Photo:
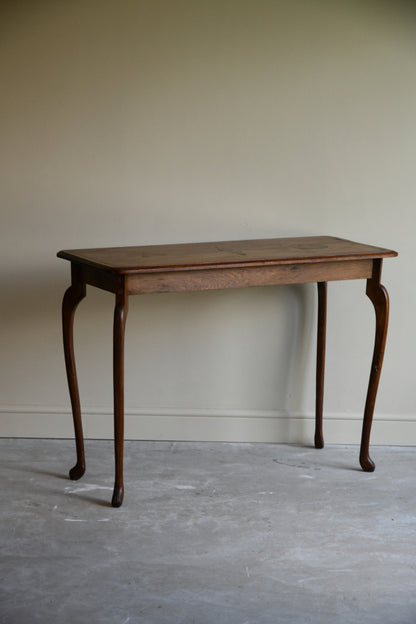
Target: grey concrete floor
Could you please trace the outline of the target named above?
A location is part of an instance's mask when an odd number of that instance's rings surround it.
[[[254,624],[319,623],[416,624],[416,448],[374,447],[371,453],[378,467],[371,475],[358,469],[358,447],[333,446],[322,450],[288,445],[139,442],[127,442],[125,458],[125,502],[119,510],[110,507],[113,479],[113,443],[105,441],[87,441],[87,472],[79,482],[68,481],[66,474],[74,459],[74,442],[53,440],[0,440],[3,490],[1,512],[1,592],[0,621],[5,624],[47,623],[158,624]]]

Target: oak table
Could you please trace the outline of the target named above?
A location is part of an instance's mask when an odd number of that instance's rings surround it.
[[[69,472],[70,479],[78,479],[85,473],[85,458],[80,404],[73,346],[73,325],[75,310],[86,294],[86,284],[115,293],[113,341],[115,480],[112,502],[113,507],[119,507],[123,500],[124,392],[124,337],[129,295],[169,292],[192,291],[317,282],[318,292],[318,315],[315,426],[315,446],[321,449],[324,445],[322,426],[326,325],[327,282],[335,280],[367,279],[366,293],[374,305],[376,321],[375,341],[363,421],[360,455],[360,464],[364,471],[373,471],[375,466],[369,455],[370,434],[376,396],[384,353],[388,322],[389,302],[387,291],[380,282],[383,258],[397,256],[395,251],[328,236],[305,237],[112,248],[102,248],[60,251],[57,256],[71,262],[71,284],[64,294],[62,309],[64,353],[74,423],[77,458],[76,464]]]

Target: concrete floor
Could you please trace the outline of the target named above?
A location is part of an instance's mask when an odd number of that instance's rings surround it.
[[[374,474],[363,473],[358,467],[358,447],[333,446],[322,450],[288,445],[139,442],[126,442],[124,505],[119,509],[110,508],[113,479],[112,442],[91,440],[87,444],[87,472],[79,482],[68,481],[66,474],[74,459],[73,441],[41,440],[0,440],[3,490],[1,513],[1,590],[0,623],[148,624],[350,624],[416,624],[416,448],[373,447],[372,456],[378,466]]]

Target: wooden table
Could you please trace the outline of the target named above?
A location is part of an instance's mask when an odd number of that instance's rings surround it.
[[[373,471],[375,466],[369,455],[369,445],[372,420],[385,346],[388,322],[389,301],[387,292],[380,282],[383,258],[397,256],[394,251],[328,236],[306,237],[113,248],[103,248],[59,251],[58,257],[71,261],[72,281],[64,296],[62,310],[64,351],[76,440],[77,462],[69,474],[71,479],[77,480],[85,473],[85,459],[80,405],[73,344],[73,323],[76,307],[85,296],[87,284],[115,293],[113,341],[115,480],[112,504],[116,508],[122,504],[124,492],[123,479],[124,412],[124,337],[129,295],[154,293],[188,291],[316,282],[318,287],[318,323],[315,422],[315,447],[322,448],[324,444],[322,426],[325,351],[327,282],[335,280],[367,279],[366,293],[373,303],[376,319],[375,342],[363,422],[359,463],[364,471]]]

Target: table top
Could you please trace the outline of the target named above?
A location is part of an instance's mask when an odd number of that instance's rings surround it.
[[[62,250],[57,255],[72,262],[122,274],[183,270],[193,270],[207,268],[224,268],[309,263],[393,257],[398,255],[395,251],[329,236],[313,236],[311,237],[299,237],[175,244],[123,247]]]

